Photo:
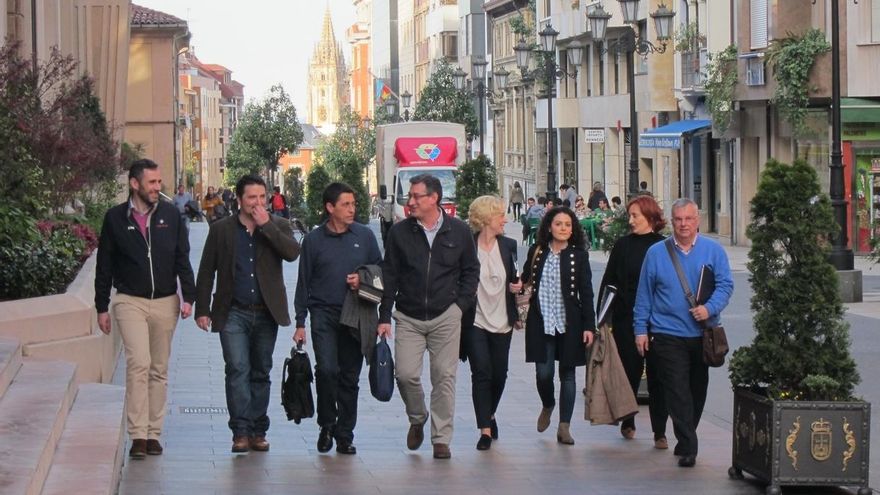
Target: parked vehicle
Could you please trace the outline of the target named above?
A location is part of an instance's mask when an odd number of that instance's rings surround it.
[[[382,232],[383,237],[392,224],[406,218],[409,213],[406,204],[408,200],[409,180],[419,174],[428,173],[440,179],[443,190],[441,205],[447,214],[455,216],[457,209],[454,171],[465,161],[465,127],[460,124],[444,122],[404,122],[378,126],[376,133],[376,148],[377,180],[381,205]]]

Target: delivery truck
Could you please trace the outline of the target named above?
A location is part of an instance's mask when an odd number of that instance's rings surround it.
[[[407,206],[410,179],[420,174],[431,174],[439,179],[443,190],[441,206],[447,214],[455,216],[457,211],[455,179],[454,172],[464,161],[466,157],[465,127],[461,124],[445,122],[425,122],[419,121],[388,124],[378,126],[376,132],[376,163],[378,191],[383,205],[381,218],[383,239],[391,225],[407,217],[409,213]]]

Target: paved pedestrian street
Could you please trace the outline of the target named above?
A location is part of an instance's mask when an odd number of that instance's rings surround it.
[[[405,445],[408,422],[397,390],[389,403],[378,402],[370,395],[366,365],[361,377],[358,423],[354,434],[358,455],[319,454],[315,446],[319,429],[313,416],[297,424],[287,421],[280,400],[281,366],[291,347],[292,326],[280,330],[275,353],[268,439],[272,449],[266,453],[233,454],[225,409],[224,368],[218,335],[201,332],[191,318],[180,323],[175,334],[169,376],[169,409],[162,438],[166,453],[135,462],[126,458],[119,492],[124,495],[283,494],[650,494],[764,494],[764,486],[754,480],[738,481],[728,479],[731,453],[730,417],[712,413],[714,396],[730,390],[725,370],[712,370],[708,410],[699,428],[700,452],[694,469],[679,468],[671,450],[675,443],[670,421],[668,428],[670,450],[654,450],[646,405],[641,407],[635,440],[624,440],[615,426],[590,426],[583,418],[583,400],[578,400],[572,422],[573,447],[556,443],[555,432],[558,415],[554,414],[551,429],[538,434],[535,425],[541,406],[534,384],[534,365],[524,363],[524,333],[516,332],[512,342],[509,380],[497,415],[500,437],[487,452],[474,449],[478,438],[471,399],[470,372],[467,362],[460,365],[457,383],[455,425],[451,460],[433,460],[427,425],[425,442],[418,451],[408,451]],[[191,233],[193,268],[197,269],[208,226],[195,223]],[[594,286],[598,286],[606,259],[602,253],[591,253]],[[289,298],[292,302],[298,264],[289,262],[284,269]],[[747,303],[740,311],[748,312],[745,276],[740,265],[737,275],[738,304]],[[786,489],[783,493],[838,493],[832,490]],[[125,360],[121,358],[116,381],[123,382]],[[578,391],[584,386],[583,368],[578,369]],[[515,235],[518,225],[508,224],[508,231]],[[430,384],[426,369],[422,383]]]

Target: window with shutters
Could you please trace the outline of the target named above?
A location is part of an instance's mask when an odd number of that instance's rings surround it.
[[[751,49],[759,49],[767,47],[768,37],[768,0],[750,0],[750,45]]]

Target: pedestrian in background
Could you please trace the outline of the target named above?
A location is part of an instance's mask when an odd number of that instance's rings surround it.
[[[525,201],[524,196],[524,192],[519,182],[515,181],[510,192],[509,203],[512,208],[513,218],[518,220],[520,217],[523,204]]]
[[[674,451],[680,467],[694,467],[698,452],[697,429],[706,400],[709,375],[702,356],[702,332],[704,324],[711,326],[719,324],[721,311],[727,306],[733,291],[733,281],[726,252],[715,240],[699,235],[699,210],[692,199],[684,198],[675,201],[672,206],[673,237],[662,242],[653,244],[648,250],[641,270],[634,309],[634,326],[636,346],[640,354],[653,353],[677,441]],[[667,243],[671,243],[692,290],[696,290],[704,267],[710,268],[714,276],[714,292],[705,304],[691,308],[668,252]]]
[[[469,211],[469,223],[474,233],[480,267],[480,275],[475,306],[464,313],[462,321],[462,355],[470,361],[473,403],[480,436],[476,445],[477,450],[490,450],[492,440],[498,438],[498,428],[495,416],[506,383],[513,326],[518,318],[514,295],[523,287],[516,274],[516,241],[503,235],[507,220],[502,199],[495,196],[480,196],[471,203]]]
[[[202,210],[208,222],[213,222],[215,219],[215,207],[224,206],[221,197],[215,193],[213,186],[208,186],[206,195],[202,200]]]
[[[269,444],[265,437],[270,424],[267,412],[270,395],[272,359],[279,325],[291,325],[283,275],[282,260],[293,262],[299,254],[300,247],[293,238],[289,222],[269,214],[266,209],[266,185],[261,177],[246,174],[236,183],[236,194],[240,206],[238,215],[223,218],[211,224],[200,262],[197,281],[196,322],[201,330],[219,332],[225,367],[225,390],[230,419],[228,425],[233,434],[232,452],[269,451]]]
[[[563,444],[575,444],[570,432],[570,423],[573,412],[576,390],[575,368],[586,364],[585,346],[592,345],[595,331],[595,318],[590,267],[584,232],[571,208],[559,207],[550,210],[543,218],[537,234],[537,242],[530,249],[523,270],[523,282],[532,284],[533,292],[526,321],[526,361],[535,363],[537,388],[543,406],[537,421],[537,432],[544,432],[549,426],[556,403],[554,385],[555,363],[558,362],[560,381],[560,405],[557,441]]]
[[[274,186],[274,191],[270,200],[270,206],[273,214],[285,218],[289,218],[289,212],[286,197],[282,194],[279,186]]]
[[[479,278],[480,268],[472,235],[466,224],[459,219],[446,215],[440,207],[443,191],[439,179],[428,174],[421,174],[411,178],[407,206],[411,212],[408,218],[393,225],[389,231],[382,266],[384,293],[380,309],[378,332],[379,336],[391,336],[392,305],[397,329],[395,344],[396,375],[399,391],[405,405],[410,426],[407,436],[407,448],[417,450],[424,440],[424,426],[428,419],[421,379],[425,350],[430,354],[430,372],[432,387],[430,411],[433,458],[446,460],[452,456],[449,447],[452,438],[455,400],[455,388],[461,333],[462,314],[473,306]]]
[[[602,183],[597,181],[598,182],[594,182],[592,190],[589,196],[587,201],[587,205],[588,209],[592,211],[596,210],[599,206],[599,201],[604,199],[607,204],[607,197],[603,190]]]
[[[662,210],[651,196],[638,196],[629,201],[627,206],[631,233],[618,239],[611,250],[599,290],[600,298],[612,286],[616,288],[616,294],[611,310],[611,325],[616,346],[634,395],[637,394],[647,361],[646,377],[650,398],[649,409],[655,449],[667,449],[666,426],[668,415],[653,352],[641,355],[636,347],[633,326],[633,313],[642,265],[649,247],[665,239],[660,233],[666,225]],[[622,436],[627,439],[634,439],[636,430],[635,421],[632,417],[622,421],[620,428]]]
[[[107,335],[111,332],[111,310],[118,326],[126,355],[126,404],[127,428],[132,444],[129,454],[133,459],[143,459],[147,454],[160,455],[164,451],[160,442],[166,409],[168,367],[173,335],[179,316],[185,319],[190,316],[196,292],[189,256],[189,246],[187,230],[178,209],[169,203],[158,201],[162,183],[158,164],[148,159],[134,161],[129,170],[129,200],[106,211],[98,246],[95,282],[95,304],[99,328]],[[111,304],[111,287],[117,288]]]
[[[360,279],[356,269],[363,265],[377,265],[382,261],[376,237],[368,227],[355,222],[356,202],[354,190],[346,184],[335,182],[325,187],[322,198],[327,220],[307,234],[303,239],[294,304],[295,308],[296,331],[293,336],[294,342],[305,342],[305,319],[310,314],[310,326],[315,358],[315,371],[319,433],[317,448],[320,453],[328,452],[336,440],[338,453],[351,455],[357,453],[353,441],[357,418],[358,384],[364,357],[361,352],[361,343],[355,329],[341,323],[342,308],[347,293],[360,287]]]

